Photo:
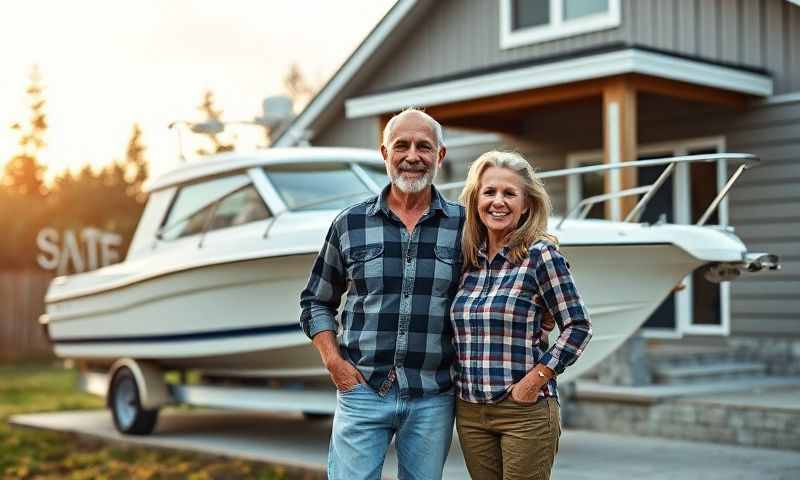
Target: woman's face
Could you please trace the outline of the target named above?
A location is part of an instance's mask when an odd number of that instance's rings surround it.
[[[520,218],[528,209],[522,182],[518,174],[510,169],[491,166],[481,174],[477,206],[479,217],[491,235],[503,237],[514,230],[518,225]]]

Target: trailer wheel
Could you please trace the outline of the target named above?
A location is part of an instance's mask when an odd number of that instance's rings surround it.
[[[133,373],[128,367],[121,367],[113,377],[110,390],[109,403],[116,429],[123,434],[147,435],[153,432],[158,417],[159,409],[147,410],[141,406],[139,388]]]

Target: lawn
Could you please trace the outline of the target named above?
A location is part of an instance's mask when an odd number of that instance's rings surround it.
[[[103,399],[78,391],[75,387],[77,371],[53,365],[0,366],[0,476],[3,480],[24,478],[37,479],[220,479],[253,478],[257,479],[314,478],[295,472],[289,472],[282,468],[254,462],[175,451],[115,445],[74,435],[10,427],[6,421],[14,414],[48,411],[103,408]]]

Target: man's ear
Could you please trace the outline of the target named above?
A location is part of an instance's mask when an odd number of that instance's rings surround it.
[[[383,159],[386,161],[388,157],[388,151],[385,146],[385,145],[382,144],[380,147],[380,151]]]
[[[437,169],[442,167],[443,165],[444,159],[446,155],[446,147],[442,145],[439,149],[437,164]]]

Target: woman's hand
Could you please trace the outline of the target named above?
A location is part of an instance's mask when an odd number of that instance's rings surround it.
[[[528,381],[526,381],[527,377],[513,385],[511,392],[511,399],[515,402],[521,404],[533,404],[537,401],[539,392],[541,389],[541,385],[538,386]]]
[[[511,393],[511,399],[516,402],[522,404],[532,404],[537,401],[541,388],[545,385],[554,374],[550,369],[542,365],[537,365],[521,380],[512,386]]]

